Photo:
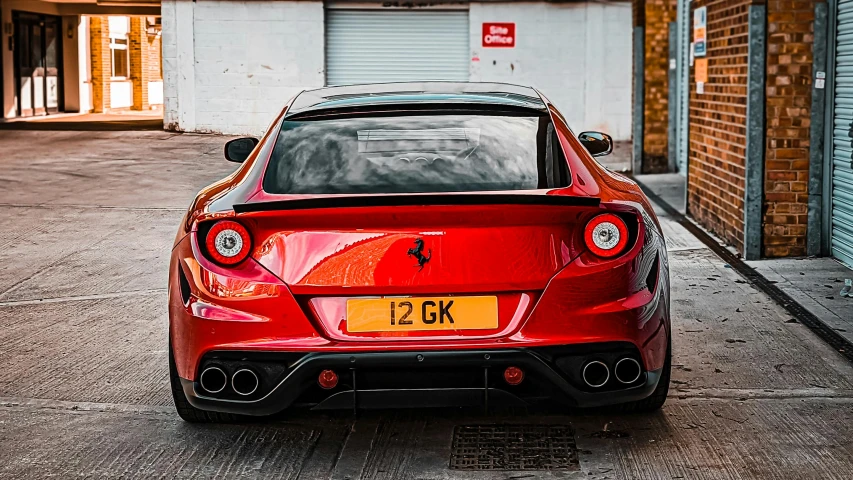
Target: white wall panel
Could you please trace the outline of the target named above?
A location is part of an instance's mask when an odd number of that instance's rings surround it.
[[[324,13],[322,2],[306,1],[215,1],[191,2],[164,0],[162,4],[163,20],[164,119],[166,126],[181,130],[241,134],[260,134],[291,97],[303,89],[324,86],[324,55],[323,51]]]
[[[515,83],[536,87],[563,112],[575,131],[598,130],[611,134],[616,140],[629,140],[631,136],[631,84],[632,76],[631,3],[599,3],[595,2],[554,4],[538,3],[474,3],[470,4],[471,60],[471,80]],[[482,48],[482,26],[483,22],[514,22],[516,26],[516,48]]]
[[[166,125],[180,130],[259,134],[288,99],[302,89],[322,87],[325,82],[325,43],[324,4],[317,1],[202,1],[163,0],[164,118]],[[574,130],[602,130],[623,141],[631,136],[631,3],[577,3],[513,2],[508,3],[471,3],[469,9],[469,80],[474,81],[496,81],[530,85],[538,88],[563,111]],[[516,48],[482,48],[482,22],[516,22]]]

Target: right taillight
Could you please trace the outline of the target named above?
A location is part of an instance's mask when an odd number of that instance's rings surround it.
[[[599,215],[590,220],[585,227],[584,236],[585,243],[592,253],[603,258],[611,258],[623,253],[628,243],[629,232],[626,223],[619,216],[609,213]]]
[[[251,238],[246,228],[234,221],[224,220],[214,224],[207,233],[205,243],[209,256],[218,263],[224,265],[236,265],[248,257],[251,249]]]

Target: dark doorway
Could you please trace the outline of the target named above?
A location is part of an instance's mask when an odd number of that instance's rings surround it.
[[[62,93],[63,89],[61,17],[21,12],[13,12],[15,39],[14,43],[15,55],[15,76],[18,102],[17,103],[18,116],[42,115],[59,112],[62,108],[63,102]]]

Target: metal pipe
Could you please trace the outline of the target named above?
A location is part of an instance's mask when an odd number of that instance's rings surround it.
[[[582,377],[587,386],[594,388],[598,388],[604,386],[609,379],[610,375],[609,369],[605,363],[596,360],[587,363],[582,370]]]
[[[630,384],[636,382],[640,377],[642,373],[642,369],[638,361],[633,358],[626,357],[619,360],[614,367],[614,377],[620,382],[624,384]]]
[[[256,374],[251,370],[243,368],[234,373],[231,383],[233,389],[238,395],[247,396],[253,394],[258,388],[259,384],[259,380]]]
[[[199,378],[199,383],[204,390],[210,393],[218,393],[222,391],[227,384],[227,376],[223,370],[217,367],[209,367],[203,370]]]

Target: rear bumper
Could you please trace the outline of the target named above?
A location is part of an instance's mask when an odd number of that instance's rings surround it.
[[[312,406],[318,409],[357,408],[390,408],[412,406],[508,405],[520,406],[538,403],[546,399],[577,407],[595,407],[640,400],[652,394],[660,378],[660,370],[646,371],[632,384],[622,384],[613,379],[599,389],[586,388],[580,377],[580,369],[587,361],[598,360],[613,365],[620,358],[628,356],[639,359],[639,351],[630,343],[611,343],[552,347],[491,350],[321,353],[210,352],[202,361],[202,369],[215,365],[230,374],[241,368],[251,368],[262,380],[256,395],[241,398],[226,389],[218,394],[207,394],[198,381],[182,379],[183,389],[190,403],[199,409],[247,415],[272,415],[294,405]],[[318,374],[326,369],[335,371],[341,378],[337,387],[324,391],[317,383]],[[510,366],[521,368],[526,374],[521,385],[512,386],[503,381],[503,371]]]

